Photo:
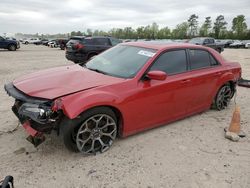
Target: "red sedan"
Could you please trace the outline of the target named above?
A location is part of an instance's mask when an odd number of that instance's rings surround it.
[[[5,85],[5,91],[16,99],[12,109],[30,135],[29,140],[37,146],[44,138],[43,134],[56,130],[62,135],[64,143],[68,149],[88,154],[103,152],[110,148],[116,137],[124,137],[144,130],[163,125],[170,122],[207,110],[212,106],[218,110],[226,108],[234,94],[237,81],[241,75],[241,69],[240,64],[226,61],[213,49],[190,44],[163,44],[147,42],[143,43],[127,43],[116,46],[95,57],[83,66],[77,65],[64,66],[34,73],[15,80],[11,83]]]

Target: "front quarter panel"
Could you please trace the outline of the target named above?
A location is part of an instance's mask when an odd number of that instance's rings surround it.
[[[84,111],[97,106],[112,106],[117,108],[117,104],[119,103],[119,97],[114,95],[114,94],[104,91],[100,91],[96,90],[97,91],[81,92],[77,93],[66,96],[61,98],[62,104],[62,109],[65,115],[71,119],[75,118]]]

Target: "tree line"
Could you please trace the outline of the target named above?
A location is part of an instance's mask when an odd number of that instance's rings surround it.
[[[137,27],[135,29],[131,27],[118,28],[114,28],[108,31],[87,29],[86,32],[77,31],[71,31],[70,36],[83,35],[102,36],[107,35],[122,39],[188,39],[196,36],[205,37],[210,36],[208,37],[213,37],[217,39],[239,39],[243,40],[250,39],[250,31],[247,27],[246,20],[244,15],[239,15],[233,18],[232,22],[232,26],[229,30],[227,27],[228,24],[223,15],[216,16],[216,20],[212,21],[211,17],[206,17],[199,25],[198,15],[192,14],[186,21],[179,24],[172,30],[168,27],[160,28],[158,24],[154,22],[150,25]]]
[[[156,22],[146,26],[142,26],[135,28],[130,27],[118,28],[113,28],[108,31],[87,29],[85,32],[79,31],[73,31],[70,33],[50,35],[51,34],[26,34],[18,33],[15,35],[19,38],[25,37],[26,38],[34,37],[39,38],[68,38],[72,36],[81,36],[85,35],[98,36],[112,36],[121,39],[187,39],[192,38],[197,36],[204,37],[213,37],[217,39],[236,39],[245,40],[250,39],[250,29],[248,29],[245,17],[244,15],[238,15],[234,17],[232,21],[231,28],[227,28],[228,24],[223,15],[217,16],[215,20],[212,20],[211,17],[205,17],[205,19],[200,22],[199,20],[199,16],[193,13],[187,20],[181,23],[176,25],[175,29],[171,29],[167,26],[160,28]]]

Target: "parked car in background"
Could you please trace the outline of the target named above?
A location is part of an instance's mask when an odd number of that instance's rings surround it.
[[[71,37],[69,41],[66,45],[66,57],[67,59],[76,63],[84,63],[92,57],[95,56],[111,47],[116,45],[122,42],[121,40],[111,37],[95,36],[95,37],[75,36],[76,37]]]
[[[193,44],[206,46],[214,49],[220,53],[224,51],[224,45],[219,43],[216,43],[214,38],[206,37],[196,37],[198,38],[193,38],[187,42]]]
[[[53,40],[48,42],[48,47],[55,48],[57,48],[59,46],[57,40]]]
[[[48,39],[41,39],[37,41],[32,44],[38,45],[41,45],[46,42],[48,42]]]
[[[93,154],[105,152],[110,148],[117,137],[123,137],[168,123],[207,110],[212,106],[219,111],[227,107],[234,94],[237,81],[241,75],[241,68],[239,63],[227,61],[214,50],[200,45],[184,44],[172,44],[137,42],[120,44],[100,54],[83,65],[71,65],[54,68],[27,75],[17,79],[4,86],[7,93],[15,99],[12,109],[26,130],[30,134],[29,139],[33,144],[40,144],[44,139],[44,133],[50,133],[54,129],[60,134],[66,147],[71,150],[81,152],[85,154]]]
[[[216,40],[216,43],[224,45],[224,48],[229,48],[229,45],[233,43],[233,40],[227,39],[224,39],[220,40]]]
[[[245,48],[249,49],[250,47],[250,40],[244,40],[243,42],[245,46]]]
[[[70,40],[68,39],[57,39],[57,41],[61,50],[65,50],[67,42]]]
[[[3,37],[0,36],[0,49],[8,49],[10,51],[15,51],[15,50],[20,48],[20,44],[19,41],[15,40],[7,39]]]
[[[21,43],[26,44],[32,44],[37,43],[41,41],[39,38],[31,38],[29,39],[23,40],[23,42]]]
[[[245,45],[242,41],[238,40],[234,40],[236,41],[233,41],[233,43],[229,45],[229,48],[244,48],[245,46]]]

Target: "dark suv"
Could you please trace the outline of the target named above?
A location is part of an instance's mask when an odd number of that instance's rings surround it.
[[[84,63],[92,57],[108,49],[113,46],[117,45],[117,44],[122,42],[121,40],[111,37],[100,37],[98,36],[92,37],[76,36],[71,38],[70,38],[69,42],[66,45],[66,57],[67,59],[76,63]]]
[[[20,43],[18,41],[4,38],[0,36],[0,48],[7,49],[11,51],[15,51],[15,50],[20,48]]]

